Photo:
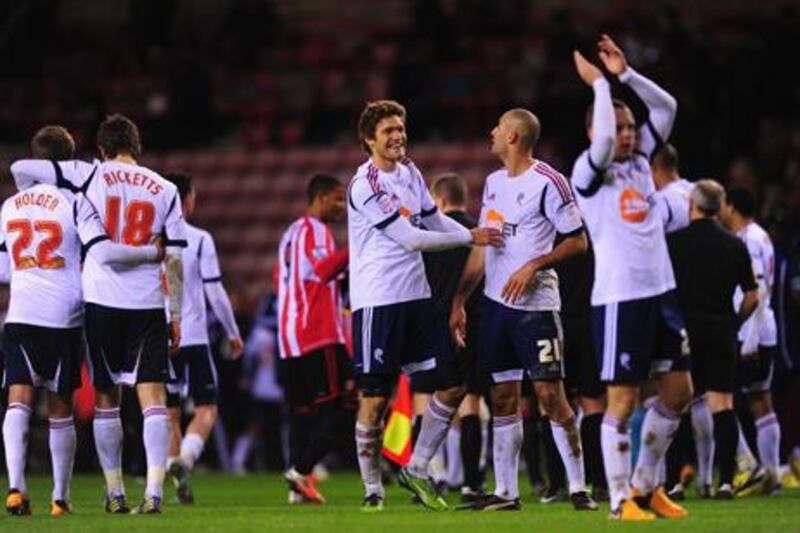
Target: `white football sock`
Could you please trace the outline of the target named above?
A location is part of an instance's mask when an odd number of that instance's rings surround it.
[[[658,401],[646,413],[641,432],[641,444],[637,462],[632,479],[632,486],[639,490],[641,494],[649,494],[655,488],[656,474],[655,470],[660,460],[665,456],[680,423],[680,415]]]
[[[523,438],[523,431],[522,420],[519,414],[493,418],[493,423],[494,438],[493,449],[494,472],[496,484],[494,494],[499,497],[512,500],[519,497],[518,479],[519,459]]]
[[[693,402],[691,408],[691,419],[697,455],[698,465],[698,478],[697,482],[700,487],[712,484],[714,460],[714,429],[713,418],[711,414],[706,401],[703,399]]]
[[[120,416],[120,408],[104,409],[96,408],[93,423],[94,438],[99,461],[105,478],[107,495],[111,497],[125,494],[122,473],[122,453],[123,431]]]
[[[369,427],[364,425],[359,422],[356,422],[355,436],[358,461],[361,475],[365,488],[365,495],[368,496],[375,494],[384,497],[384,490],[381,477],[380,460],[380,456],[382,448],[382,429],[379,427]]]
[[[180,458],[183,463],[189,470],[193,469],[196,462],[202,454],[204,446],[204,440],[200,435],[193,433],[187,433],[182,440],[180,448]]]
[[[447,434],[451,420],[456,410],[442,403],[433,395],[430,400],[422,419],[421,430],[414,447],[411,459],[408,465],[408,469],[414,476],[427,477],[429,463],[442,444]]]
[[[457,426],[451,426],[447,434],[446,445],[447,481],[450,487],[460,487],[464,482],[464,478],[462,458],[460,449],[461,443],[461,429]]]
[[[7,408],[2,426],[8,476],[10,489],[16,489],[27,495],[27,489],[25,477],[25,472],[31,410],[28,406],[21,403],[10,403]]]
[[[166,406],[150,406],[142,411],[143,417],[143,440],[146,454],[147,466],[147,479],[145,493],[145,497],[162,497],[163,483],[165,477],[170,430],[170,420]]]
[[[762,465],[767,471],[774,481],[780,480],[779,471],[779,450],[781,438],[780,426],[776,414],[773,412],[756,420],[755,424],[757,431],[757,443],[760,461]]]
[[[53,472],[54,486],[52,494],[52,500],[69,502],[69,488],[73,467],[77,441],[73,417],[56,419],[49,418],[49,443]]]
[[[569,490],[570,494],[581,492],[586,490],[583,453],[579,430],[574,417],[562,425],[551,420],[550,423],[554,440],[565,468],[569,485]]]
[[[630,432],[627,422],[616,418],[606,413],[601,424],[601,444],[603,455],[603,460],[608,484],[611,510],[617,510],[623,500],[631,499],[630,485],[631,463],[631,441]]]

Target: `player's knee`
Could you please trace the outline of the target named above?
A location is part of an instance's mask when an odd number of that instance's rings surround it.
[[[367,425],[371,427],[378,426],[382,421],[388,402],[388,397],[376,396],[364,396],[362,395],[359,402],[358,417],[358,421],[363,424]]]
[[[508,416],[517,413],[519,408],[519,398],[515,387],[509,387],[502,385],[497,385],[492,389],[491,396],[493,414],[497,416]]]
[[[449,407],[456,408],[460,405],[466,393],[465,386],[460,385],[436,392],[437,399]]]
[[[628,420],[632,415],[637,403],[637,396],[634,392],[630,394],[617,394],[613,399],[609,399],[607,411],[615,417],[621,420]]]
[[[218,414],[218,410],[217,406],[213,404],[198,406],[195,413],[195,417],[200,419],[206,426],[212,426],[216,421]]]

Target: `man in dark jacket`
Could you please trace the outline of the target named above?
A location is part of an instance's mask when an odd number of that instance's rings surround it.
[[[693,187],[690,203],[690,226],[671,235],[670,252],[676,279],[680,307],[685,316],[692,355],[693,379],[697,394],[705,393],[709,408],[713,416],[715,449],[720,470],[720,486],[717,492],[717,498],[729,499],[733,497],[732,483],[738,434],[737,424],[733,409],[733,392],[737,351],[737,332],[740,324],[750,316],[758,304],[758,293],[749,254],[743,242],[720,226],[717,220],[725,196],[724,189],[714,180],[701,180]],[[743,291],[744,298],[738,310],[733,309],[733,295],[737,286]]]

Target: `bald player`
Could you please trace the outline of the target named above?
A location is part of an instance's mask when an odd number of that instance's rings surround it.
[[[498,228],[505,236],[505,246],[490,250],[472,248],[452,305],[450,325],[455,341],[463,346],[466,333],[465,302],[485,274],[485,300],[481,326],[479,356],[481,367],[491,378],[490,398],[493,413],[495,492],[475,502],[474,508],[486,510],[519,510],[518,466],[523,437],[520,409],[522,379],[531,379],[540,404],[551,422],[554,439],[566,469],[572,502],[577,510],[597,510],[597,505],[586,492],[581,441],[575,415],[567,401],[563,384],[563,335],[559,316],[560,304],[557,275],[552,266],[587,250],[587,241],[580,215],[568,182],[562,174],[534,156],[534,148],[539,137],[540,125],[536,116],[526,109],[514,109],[503,114],[492,132],[492,151],[505,166],[488,176],[485,184],[479,225]],[[566,237],[557,246],[553,246],[557,231]]]

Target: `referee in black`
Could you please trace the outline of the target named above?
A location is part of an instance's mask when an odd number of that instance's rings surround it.
[[[715,452],[719,467],[720,481],[717,498],[733,499],[732,485],[738,436],[737,424],[733,409],[733,394],[737,348],[737,332],[740,324],[750,316],[758,304],[757,288],[748,251],[742,241],[723,228],[717,220],[725,195],[723,187],[714,180],[700,180],[693,187],[690,202],[690,226],[671,235],[670,252],[676,279],[679,302],[686,321],[692,356],[692,375],[697,396],[705,393],[709,408],[713,416]],[[738,310],[733,309],[733,295],[737,286],[744,292],[744,298]]]
[[[466,394],[456,416],[460,424],[460,449],[464,475],[464,484],[462,488],[462,502],[473,502],[482,492],[483,481],[480,471],[480,459],[482,451],[482,431],[479,413],[480,400],[485,384],[477,363],[478,334],[480,329],[480,318],[483,296],[483,282],[468,299],[465,308],[467,315],[466,347],[459,355]],[[470,252],[469,246],[449,250],[423,253],[423,257],[427,279],[430,285],[436,313],[440,313],[446,323],[449,319],[451,306],[463,270]],[[468,189],[466,182],[457,174],[449,173],[438,177],[431,187],[431,194],[440,211],[468,229],[477,228],[477,220],[467,213]],[[415,396],[429,395],[438,390],[436,370],[414,374],[410,379],[411,389]],[[442,342],[453,342],[449,335]],[[415,435],[420,431],[415,420]],[[415,402],[415,411],[423,407]]]

